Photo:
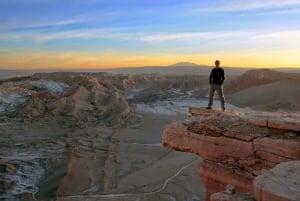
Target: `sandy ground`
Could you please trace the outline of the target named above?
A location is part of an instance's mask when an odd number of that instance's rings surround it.
[[[281,111],[279,110],[287,111],[291,111],[300,110],[300,94],[298,93],[300,90],[300,82],[295,80],[283,80],[285,81],[280,81],[264,85],[253,87],[248,88],[227,96],[227,100],[231,103],[236,105],[240,107],[249,107],[262,110]]]

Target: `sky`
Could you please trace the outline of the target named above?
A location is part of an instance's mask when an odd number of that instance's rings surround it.
[[[235,67],[287,67],[300,68],[300,0],[167,0],[11,0],[0,2],[0,69],[90,69],[124,67],[157,66],[170,65],[179,62],[190,62],[202,65],[213,65],[216,59],[221,60],[221,65]]]

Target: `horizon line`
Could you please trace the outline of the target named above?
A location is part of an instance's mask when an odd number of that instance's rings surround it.
[[[123,66],[117,67],[94,67],[90,68],[80,67],[81,68],[76,67],[72,68],[64,67],[65,68],[59,67],[38,68],[27,68],[21,67],[9,68],[4,68],[0,67],[1,72],[2,71],[70,71],[81,71],[85,70],[90,71],[102,70],[107,71],[119,69],[131,69],[152,68],[172,68],[177,67],[184,68],[188,67],[201,68],[210,68],[214,67],[214,65],[210,65],[202,64],[190,63],[193,65],[185,65],[179,66],[181,65],[175,66],[177,63],[174,64],[168,65],[155,65],[137,66],[133,66],[121,67]],[[298,67],[294,67],[288,66],[284,67],[260,66],[256,67],[244,66],[221,66],[222,68],[243,69],[299,69],[300,71],[300,66]]]

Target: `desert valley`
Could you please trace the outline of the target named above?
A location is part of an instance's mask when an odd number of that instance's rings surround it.
[[[0,200],[26,201],[39,200],[58,200],[62,201],[97,200],[137,200],[146,201],[162,200],[195,201],[208,200],[211,194],[224,190],[225,183],[235,185],[238,191],[251,193],[252,181],[256,176],[280,163],[300,159],[300,137],[299,133],[300,101],[300,73],[266,69],[249,70],[245,69],[226,69],[225,93],[228,112],[222,114],[217,94],[215,99],[213,112],[201,109],[207,106],[209,89],[208,76],[211,69],[207,67],[199,68],[181,63],[155,72],[158,68],[135,69],[135,72],[65,72],[28,72],[15,75],[7,71],[0,81]],[[284,146],[265,137],[291,141],[293,152],[288,147],[273,154],[259,152],[255,157],[260,162],[249,164],[255,159],[237,160],[238,156],[218,157],[221,151],[212,147],[209,153],[197,149],[199,137],[193,133],[205,136],[220,137],[219,129],[233,130],[224,134],[227,138],[242,140],[231,145],[242,148],[245,141],[262,138],[261,145],[265,142],[273,144],[265,149],[273,149],[275,145]],[[232,181],[229,175],[226,181],[216,179],[211,175],[199,177],[198,173],[199,165],[210,174],[215,162],[238,170],[243,182]],[[272,117],[291,123],[284,127],[271,127],[255,124],[253,128],[239,118],[243,116],[246,122],[257,121]],[[226,175],[221,168],[215,170],[215,174]],[[207,180],[226,182],[218,185]],[[253,196],[247,197],[243,200],[254,200]],[[229,150],[233,155],[238,151]],[[239,133],[237,129],[242,131],[251,133]],[[225,151],[228,145],[222,145]],[[216,119],[220,124],[211,120]],[[281,125],[281,121],[276,122]]]

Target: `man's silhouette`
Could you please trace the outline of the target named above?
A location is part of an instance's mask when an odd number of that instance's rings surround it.
[[[209,79],[209,83],[211,87],[209,101],[207,109],[212,109],[212,108],[214,97],[215,92],[216,90],[220,98],[222,110],[225,112],[226,110],[225,104],[225,100],[223,88],[223,83],[225,79],[225,76],[224,69],[220,67],[220,62],[221,61],[217,60],[215,62],[215,68],[212,69]]]

